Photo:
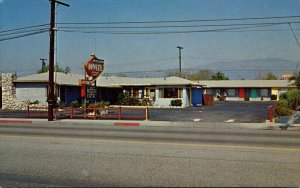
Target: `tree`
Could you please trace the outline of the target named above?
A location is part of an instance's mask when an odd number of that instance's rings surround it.
[[[271,72],[265,73],[267,72],[263,73],[259,72],[256,76],[255,79],[258,80],[276,80],[279,79],[275,76],[277,75],[275,75]]]
[[[229,80],[229,78],[225,76],[225,74],[221,72],[218,72],[216,73],[211,76],[211,80]]]
[[[296,72],[289,78],[290,83],[292,81],[294,81],[295,86],[296,85],[299,90],[300,88],[300,71]]]
[[[268,72],[266,76],[265,75],[265,80],[277,80],[278,79],[272,72]]]
[[[210,70],[199,70],[197,73],[188,75],[188,79],[191,80],[211,80],[211,78],[213,74],[214,73]]]
[[[54,72],[62,72],[66,74],[71,73],[71,68],[67,66],[64,68],[66,69],[64,69],[58,66],[60,65],[56,64],[55,64],[54,68]],[[49,65],[42,67],[41,69],[36,72],[38,73],[44,73],[49,71]]]

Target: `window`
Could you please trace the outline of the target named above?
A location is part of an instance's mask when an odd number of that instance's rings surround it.
[[[159,97],[162,98],[182,98],[183,94],[183,89],[181,88],[160,88],[159,91]]]
[[[269,96],[268,92],[269,94],[268,89],[261,89],[260,92],[261,96],[264,97],[268,97]]]
[[[133,97],[135,98],[139,98],[139,89],[133,89]]]
[[[235,93],[235,89],[228,89],[228,94],[226,94],[230,97],[235,97],[236,96]]]

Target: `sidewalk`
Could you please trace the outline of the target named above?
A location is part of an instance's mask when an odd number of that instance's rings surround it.
[[[49,122],[47,119],[43,119],[11,118],[0,118],[0,123],[15,124],[29,124],[58,125],[83,125],[108,126],[137,126],[150,127],[148,126],[155,127],[190,127],[215,128],[234,129],[238,128],[243,129],[248,129],[271,130],[287,130],[300,131],[300,124],[295,124],[292,126],[286,127],[286,124],[274,123],[275,122],[257,123],[236,123],[214,122],[184,122],[162,121],[150,121],[116,120],[99,120],[65,119],[57,120]]]

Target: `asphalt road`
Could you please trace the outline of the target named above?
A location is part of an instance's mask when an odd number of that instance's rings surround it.
[[[295,131],[274,131],[216,128],[178,127],[121,127],[86,125],[64,125],[60,124],[40,125],[18,125],[0,124],[0,187],[14,186],[138,186],[267,186],[272,187],[276,186],[295,187],[300,186],[300,133]]]

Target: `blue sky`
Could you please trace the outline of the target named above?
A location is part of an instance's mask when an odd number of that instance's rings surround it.
[[[93,51],[97,56],[105,60],[105,72],[148,71],[157,70],[174,69],[178,67],[178,45],[183,46],[183,63],[182,68],[195,68],[199,65],[203,65],[223,61],[234,61],[256,59],[276,58],[300,62],[300,50],[290,30],[279,32],[229,32],[207,33],[195,33],[152,35],[116,35],[96,33],[88,34],[78,33],[58,32],[57,43],[57,63],[62,67],[69,66],[76,73],[81,73],[82,65]],[[232,18],[288,16],[300,15],[300,2],[296,0],[63,0],[63,2],[70,4],[70,8],[57,6],[57,22],[116,22],[139,21],[188,20]],[[20,75],[26,75],[34,73],[41,67],[40,57],[49,58],[49,33],[44,33],[12,40],[0,41],[0,72],[16,72]],[[0,0],[0,31],[41,24],[49,24],[50,16],[50,4],[48,0]],[[289,25],[261,28],[262,29],[289,29]],[[293,28],[300,28],[300,24],[292,24]],[[300,38],[300,32],[295,30],[296,35]],[[300,21],[300,18],[295,18],[291,21]]]

